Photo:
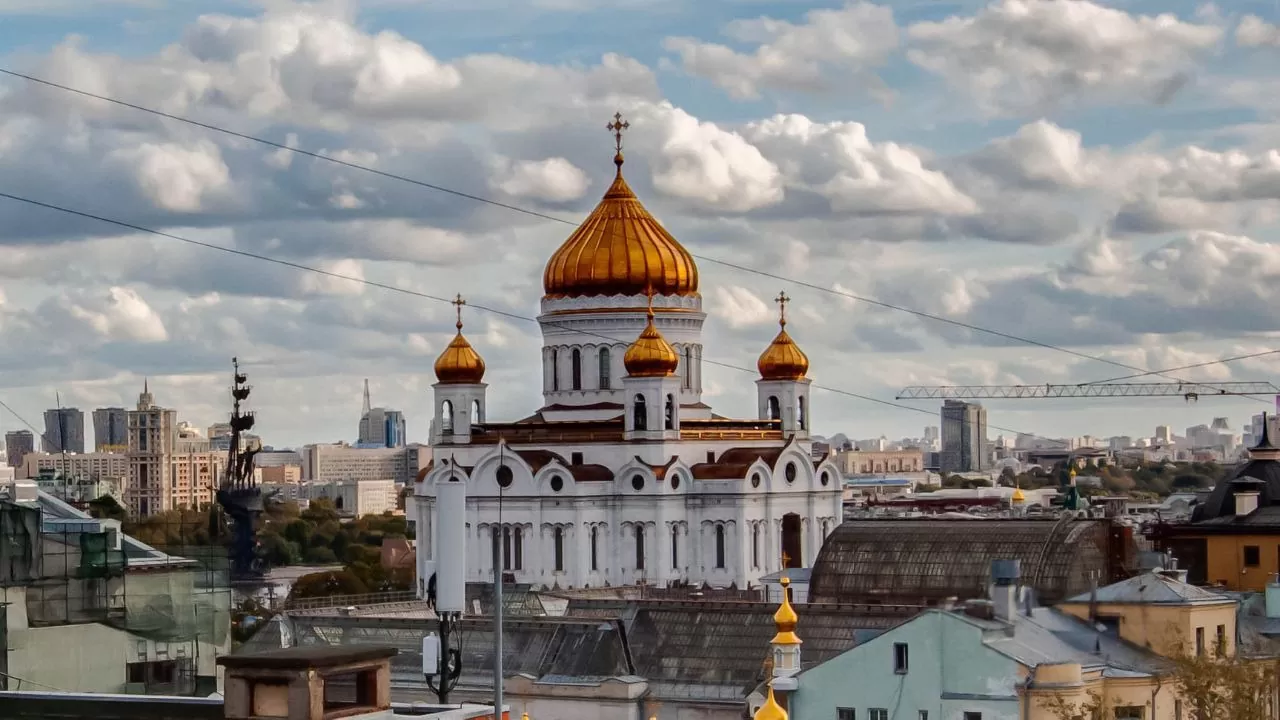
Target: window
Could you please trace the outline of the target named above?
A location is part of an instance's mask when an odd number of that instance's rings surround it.
[[[706,462],[709,463],[714,463],[716,459],[715,451],[707,451]]]
[[[678,525],[673,525],[671,531],[671,565],[672,569],[679,569],[679,564],[678,547],[679,529]]]
[[[868,715],[867,713],[868,720],[888,720],[888,710],[883,708],[872,708],[868,710]]]
[[[551,361],[552,391],[559,391],[560,387],[558,360],[558,352],[556,349],[552,349]]]
[[[447,400],[443,401],[441,406],[442,428],[443,432],[451,432],[453,424],[453,407],[451,402]]]
[[[603,348],[599,350],[598,361],[599,387],[602,390],[607,390],[611,388],[611,357],[609,348]]]
[[[973,711],[967,711],[963,713],[962,720],[982,720],[982,713]]]
[[[1243,551],[1243,563],[1246,568],[1254,568],[1260,566],[1260,550],[1259,546],[1244,546]]]
[[[918,720],[928,720],[928,710],[918,710]]]
[[[644,527],[638,524],[635,529],[635,550],[636,556],[635,569],[639,570],[643,570],[645,566]]]
[[[897,674],[907,674],[909,666],[909,660],[908,645],[905,643],[894,643],[893,650],[894,672]]]
[[[1197,656],[1201,656],[1204,654],[1205,646],[1205,632],[1203,627],[1197,627],[1195,633],[1195,651]]]
[[[856,712],[854,708],[842,707],[837,707],[836,720],[856,720]]]
[[[633,404],[633,422],[634,430],[639,431],[643,431],[647,430],[647,416],[645,398],[641,395],[637,394],[634,399]]]
[[[1227,647],[1226,626],[1221,624],[1216,627],[1215,644],[1215,651],[1218,656],[1225,656],[1227,651]]]
[[[598,571],[598,527],[592,526],[590,530],[590,555],[591,571]]]
[[[666,430],[673,430],[675,422],[675,403],[673,395],[669,394],[666,397],[664,426]]]
[[[690,346],[684,349],[684,385],[685,389],[692,389],[692,377],[693,373],[692,364],[692,354]]]
[[[1145,714],[1145,708],[1141,706],[1117,706],[1114,710],[1114,716],[1115,720],[1144,720]]]
[[[473,400],[472,405],[472,417],[475,423],[483,422],[483,418],[481,410],[481,406],[479,400]]]
[[[759,551],[760,529],[758,524],[752,525],[752,568],[760,568],[759,559]]]
[[[767,401],[768,411],[768,418],[772,420],[780,420],[780,404],[778,398],[775,396],[770,396]]]
[[[514,558],[515,564],[514,569],[518,570],[522,570],[523,540],[522,528],[516,527],[514,530]]]
[[[578,348],[574,348],[571,352],[571,386],[573,390],[581,390],[581,373],[582,369],[581,358],[581,353]]]
[[[584,457],[582,452],[571,452],[571,465],[582,465],[584,461]]]
[[[503,570],[511,570],[511,533],[509,527],[503,527],[501,531],[502,533],[502,549],[503,555],[502,564]]]
[[[715,568],[720,569],[725,569],[725,530],[723,525],[715,525],[715,549],[716,557]]]
[[[805,429],[806,425],[806,406],[805,397],[802,396],[798,398],[797,424],[799,429]]]
[[[562,527],[556,526],[553,531],[554,555],[554,568],[556,572],[564,572],[564,531]]]
[[[1183,720],[1183,707],[1181,699],[1175,699],[1174,712],[1175,720]]]

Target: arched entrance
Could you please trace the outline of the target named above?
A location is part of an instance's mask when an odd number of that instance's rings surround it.
[[[789,513],[784,515],[782,519],[781,542],[781,549],[785,568],[803,568],[802,527],[800,516],[794,513]]]

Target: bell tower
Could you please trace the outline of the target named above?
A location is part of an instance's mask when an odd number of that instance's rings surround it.
[[[779,332],[760,356],[757,363],[760,377],[757,381],[759,410],[759,419],[778,421],[784,436],[794,436],[800,439],[806,439],[810,436],[809,401],[810,380],[806,376],[809,365],[808,358],[787,333],[786,305],[791,299],[782,291],[775,299],[779,306]]]

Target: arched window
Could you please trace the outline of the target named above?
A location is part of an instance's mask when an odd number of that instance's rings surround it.
[[[581,377],[582,373],[581,358],[581,353],[578,348],[574,348],[571,352],[571,388],[574,390],[581,390]]]
[[[552,386],[553,391],[560,391],[560,384],[558,356],[558,350],[552,347],[551,352],[551,364]]]
[[[823,519],[820,524],[821,530],[821,535],[824,539],[828,534],[829,525],[827,520]]]
[[[599,389],[603,390],[607,390],[611,388],[611,356],[609,348],[601,348],[599,352],[598,359]]]
[[[684,350],[684,385],[685,389],[692,389],[693,385],[693,375],[692,352],[691,347],[686,346]]]
[[[767,401],[769,419],[774,420],[780,420],[780,404],[778,398],[775,396],[770,396]]]
[[[643,525],[636,524],[635,529],[635,569],[640,570],[645,570],[645,556],[644,529]]]
[[[514,529],[514,568],[517,570],[522,570],[523,543],[522,528],[518,526]]]
[[[472,401],[472,418],[474,422],[482,424],[483,420],[480,401],[477,399]]]
[[[590,530],[590,563],[592,571],[598,571],[598,526],[592,526]]]
[[[759,556],[760,546],[760,528],[758,524],[753,524],[752,529],[752,568],[760,568],[760,560]]]
[[[678,541],[679,537],[679,525],[673,525],[671,529],[671,565],[672,569],[679,569]]]
[[[554,557],[554,570],[560,572],[564,572],[564,529],[560,526],[556,526],[553,531]]]
[[[444,400],[441,406],[442,430],[447,433],[452,432],[453,426],[453,406],[450,400]]]
[[[643,395],[637,394],[634,399],[633,416],[633,423],[635,431],[647,431],[647,412],[645,399]]]
[[[666,395],[665,412],[665,430],[674,430],[675,420],[675,405],[674,396],[670,394]]]
[[[503,570],[510,570],[512,565],[511,528],[504,526],[502,529],[502,547],[503,553],[502,564]]]
[[[798,399],[798,403],[797,422],[799,429],[806,429],[806,405],[804,396],[800,396]]]
[[[715,549],[716,557],[715,568],[720,569],[725,569],[726,546],[725,541],[725,530],[723,525],[717,524],[715,527]]]

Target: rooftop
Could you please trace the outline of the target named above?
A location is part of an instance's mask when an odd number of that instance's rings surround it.
[[[1100,588],[1094,593],[1086,593],[1074,596],[1064,602],[1076,604],[1094,601],[1105,604],[1187,605],[1227,604],[1235,602],[1232,598],[1197,587],[1158,571],[1144,574]]]

